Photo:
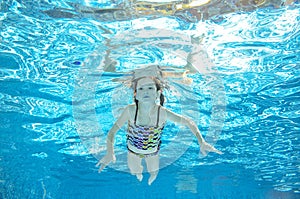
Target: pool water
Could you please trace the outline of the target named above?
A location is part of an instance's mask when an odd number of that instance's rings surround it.
[[[300,10],[299,3],[281,8],[266,7],[246,12],[230,13],[203,21],[190,21],[182,17],[162,15],[122,18],[98,18],[86,11],[79,13],[78,5],[114,9],[121,0],[110,4],[98,1],[59,1],[24,1],[11,0],[0,2],[0,148],[0,184],[1,198],[227,198],[284,198],[292,199],[300,197],[299,163],[300,135],[300,36],[299,32]],[[162,167],[155,182],[150,187],[144,179],[141,183],[128,173],[126,162],[126,142],[125,127],[117,134],[116,145],[117,163],[106,168],[102,173],[98,174],[95,164],[105,153],[105,136],[123,107],[132,102],[132,91],[116,79],[125,77],[141,65],[159,64],[179,73],[186,69],[187,58],[193,47],[190,40],[194,37],[202,38],[201,44],[213,64],[212,70],[206,73],[198,65],[193,66],[196,72],[187,75],[193,80],[191,84],[182,84],[174,79],[169,81],[169,89],[165,89],[166,101],[165,106],[175,112],[186,115],[195,121],[204,137],[225,154],[219,155],[210,153],[207,157],[199,157],[199,146],[189,131],[170,123],[166,124],[162,140]],[[106,57],[107,65],[100,65]],[[210,132],[215,132],[216,137],[212,138]],[[144,173],[146,180],[150,174]]]

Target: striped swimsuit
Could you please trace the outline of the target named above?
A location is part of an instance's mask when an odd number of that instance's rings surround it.
[[[156,126],[153,127],[149,126],[144,126],[138,125],[136,124],[137,112],[136,110],[136,113],[134,121],[134,124],[131,124],[128,120],[127,141],[127,147],[129,151],[130,152],[141,157],[141,158],[151,156],[158,154],[161,142],[161,135],[163,128],[158,126],[159,124],[159,119],[160,107],[159,105],[158,110]]]

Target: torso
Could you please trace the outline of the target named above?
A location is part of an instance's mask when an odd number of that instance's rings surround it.
[[[136,105],[130,105],[129,111],[130,117],[128,122],[127,143],[128,149],[133,152],[139,154],[148,154],[155,153],[159,150],[161,134],[164,124],[166,120],[166,113],[164,108],[158,105],[154,109],[153,113],[147,115],[149,116],[142,115],[138,112],[135,123]]]
[[[157,119],[157,115],[158,107],[161,105],[157,105],[155,109],[154,113],[150,114],[149,113],[150,117],[145,117],[138,113],[136,124],[142,126],[148,126],[148,127],[152,126],[156,126]],[[166,112],[165,108],[161,106],[159,116],[159,121],[158,126],[162,127],[165,124],[166,120]],[[136,111],[136,105],[134,104],[130,105],[129,106],[129,122],[132,124],[134,124],[134,120]]]

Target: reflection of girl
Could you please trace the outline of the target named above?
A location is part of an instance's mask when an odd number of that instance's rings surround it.
[[[162,85],[158,78],[151,76],[143,76],[134,80],[132,86],[134,90],[134,97],[135,103],[127,106],[108,133],[107,138],[107,153],[96,165],[100,166],[99,171],[100,172],[111,162],[115,162],[116,158],[114,154],[114,138],[117,131],[127,122],[128,124],[127,137],[128,159],[128,166],[132,175],[136,175],[137,179],[141,181],[143,177],[142,175],[143,169],[141,163],[142,159],[145,159],[148,171],[150,175],[148,182],[149,186],[156,179],[159,168],[159,152],[161,140],[161,135],[165,122],[168,120],[184,125],[188,126],[192,132],[197,138],[200,148],[201,153],[205,156],[209,152],[215,152],[222,155],[222,152],[205,142],[195,123],[186,117],[179,115],[163,107],[164,97],[162,93]],[[156,104],[156,99],[160,99],[160,104]]]

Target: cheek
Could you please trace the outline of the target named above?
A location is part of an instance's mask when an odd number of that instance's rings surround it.
[[[137,91],[135,96],[137,99],[141,97],[139,96],[142,96],[142,92],[138,91],[138,93]]]

